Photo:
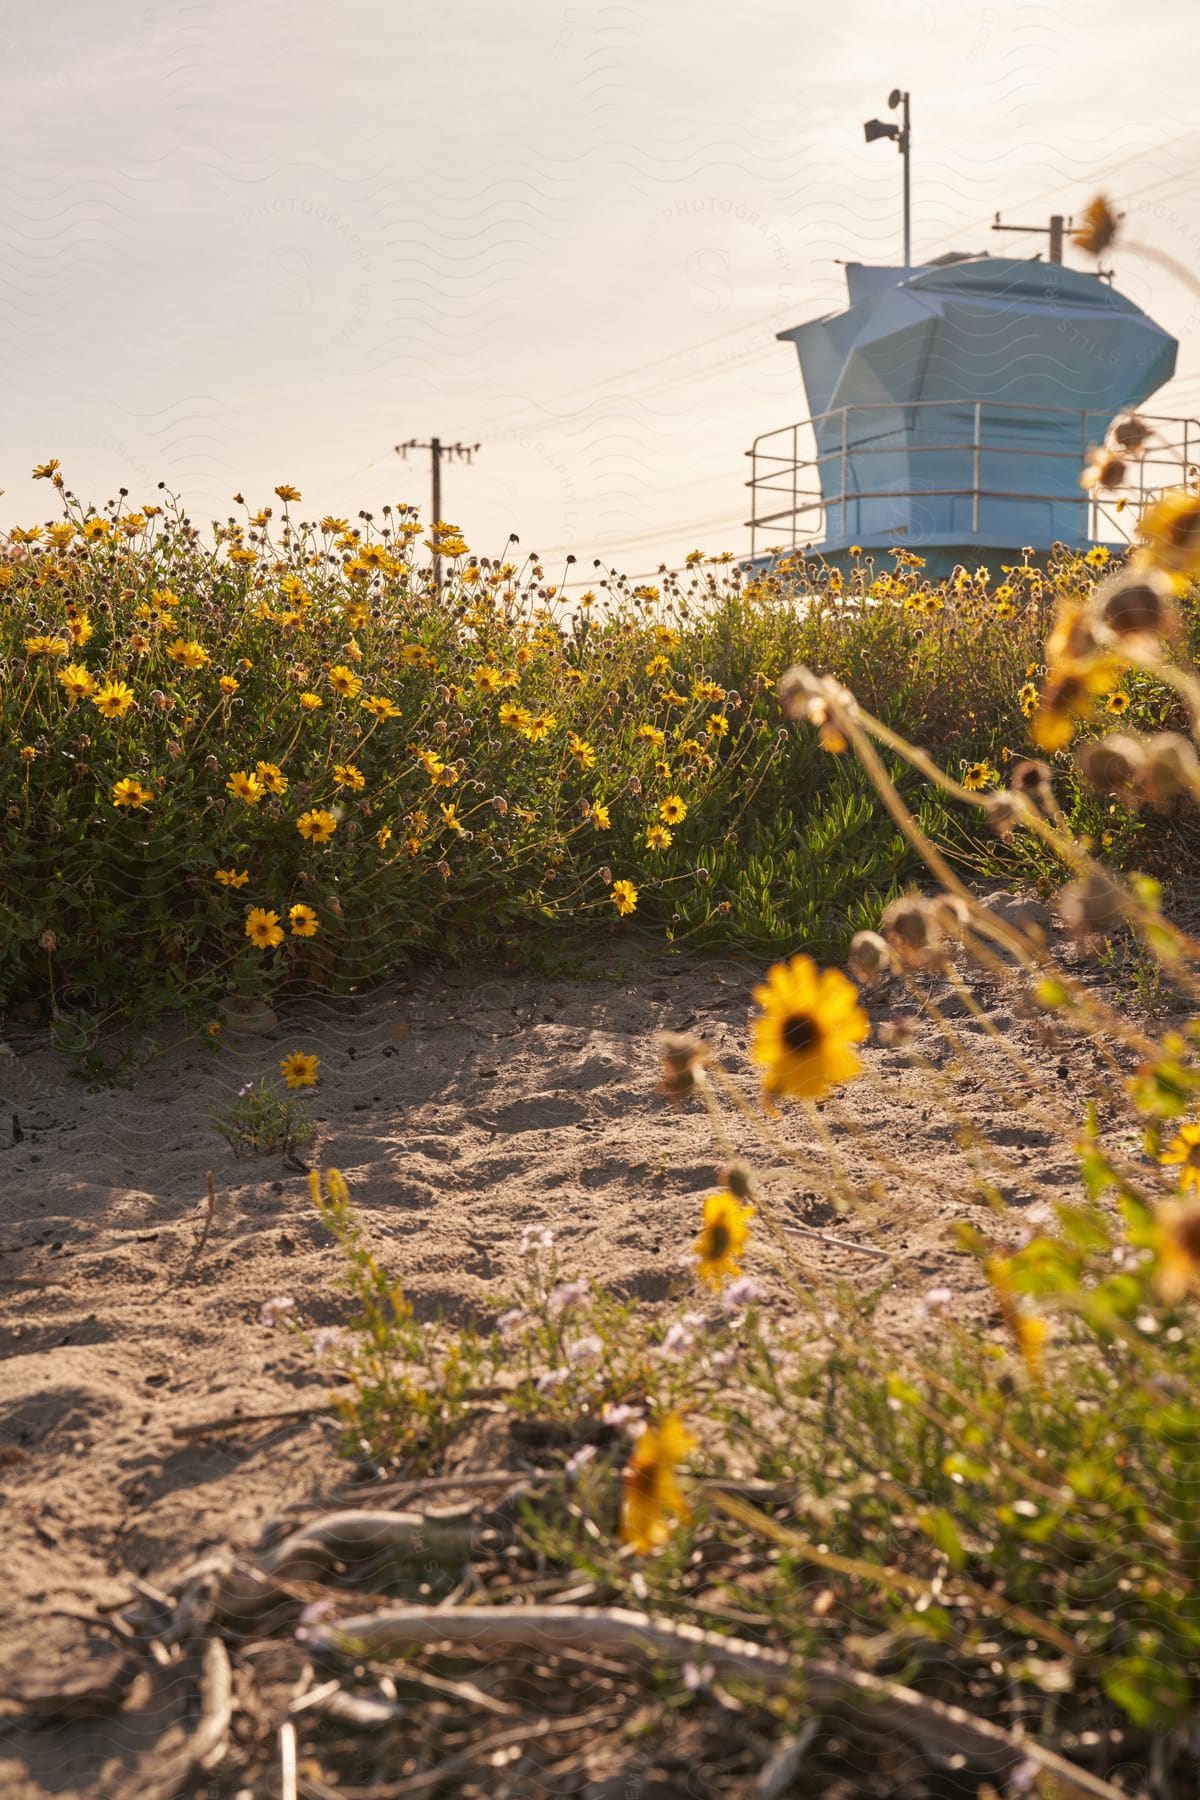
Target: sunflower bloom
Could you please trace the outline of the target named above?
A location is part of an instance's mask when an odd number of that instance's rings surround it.
[[[86,698],[95,693],[97,689],[96,679],[83,664],[73,663],[68,665],[59,672],[56,678],[63,687],[72,702]]]
[[[92,702],[105,718],[120,718],[125,716],[135,704],[135,696],[133,691],[125,682],[114,679],[108,681],[95,692]]]
[[[313,809],[302,813],[297,821],[297,828],[301,836],[310,842],[321,843],[328,842],[336,829],[338,821],[334,814],[324,809]]]
[[[648,1426],[635,1443],[623,1475],[620,1526],[620,1539],[642,1555],[661,1548],[669,1540],[672,1519],[686,1522],[691,1514],[675,1474],[681,1462],[697,1444],[676,1413],[669,1413],[658,1426]]]
[[[1169,1202],[1155,1208],[1152,1246],[1155,1253],[1154,1279],[1156,1288],[1166,1304],[1175,1305],[1189,1294],[1200,1296],[1200,1204]]]
[[[598,832],[609,830],[611,826],[609,809],[606,803],[595,802],[591,805],[590,818],[593,829]]]
[[[313,909],[305,904],[299,903],[291,906],[288,913],[292,936],[310,938],[317,934],[319,923],[317,915]]]
[[[649,848],[656,850],[668,848],[673,841],[673,833],[662,824],[653,824],[646,833],[646,842]]]
[[[361,791],[366,785],[365,777],[360,769],[354,763],[334,764],[334,774],[337,784],[348,788],[354,791]]]
[[[249,871],[238,871],[234,868],[222,869],[215,870],[214,879],[220,884],[231,889],[239,889],[249,883]]]
[[[316,1086],[320,1059],[315,1053],[307,1053],[300,1051],[293,1051],[282,1059],[279,1066],[288,1088],[293,1090]]]
[[[273,491],[283,502],[299,502],[301,498],[300,491],[290,484],[278,484]]]
[[[632,882],[626,879],[620,879],[612,883],[610,891],[613,902],[621,916],[627,916],[635,911],[638,899],[638,890]]]
[[[194,670],[204,667],[210,660],[209,654],[198,641],[177,639],[166,647],[166,653],[174,661],[183,667]]]
[[[360,700],[360,706],[378,720],[383,721],[395,718],[400,716],[400,710],[387,696],[376,695],[364,697]]]
[[[231,797],[239,800],[248,805],[254,805],[261,801],[266,790],[260,776],[242,770],[231,773],[226,784],[226,791]]]
[[[1181,488],[1167,491],[1144,511],[1139,522],[1139,536],[1151,561],[1160,567],[1179,574],[1190,576],[1200,572],[1200,496]]]
[[[962,786],[969,791],[980,791],[999,780],[998,771],[985,761],[971,764],[965,769],[961,778]]]
[[[303,692],[299,697],[299,704],[305,711],[315,711],[323,706],[323,701],[320,696],[312,692]]]
[[[660,820],[669,825],[676,825],[682,822],[686,816],[688,809],[687,804],[682,797],[676,794],[666,796],[659,809]]]
[[[749,1235],[749,1221],[754,1215],[754,1207],[743,1204],[727,1190],[706,1197],[704,1205],[703,1228],[693,1247],[701,1280],[714,1289],[720,1289],[727,1279],[736,1278],[741,1272],[739,1259],[743,1252]]]
[[[364,682],[345,664],[332,666],[328,672],[327,679],[330,687],[341,696],[352,699],[357,698],[361,691]]]
[[[112,789],[112,802],[115,807],[140,808],[146,806],[153,797],[152,790],[134,778],[126,777],[115,782]]]
[[[768,972],[766,982],[754,989],[754,997],[764,1011],[755,1024],[752,1051],[754,1061],[764,1068],[764,1089],[769,1096],[784,1095],[817,1099],[858,1074],[862,1063],[852,1047],[867,1039],[870,1024],[858,1003],[858,990],[838,969],[819,970],[810,958],[799,954],[786,963],[776,964]]]
[[[284,935],[277,912],[255,907],[248,910],[245,926],[245,934],[257,948],[264,950],[276,947],[283,941]]]
[[[1159,1157],[1160,1165],[1179,1168],[1179,1188],[1184,1192],[1190,1187],[1200,1196],[1200,1122],[1184,1125],[1171,1143]]]

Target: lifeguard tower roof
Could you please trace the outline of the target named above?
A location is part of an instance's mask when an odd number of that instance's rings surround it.
[[[935,566],[1003,552],[1122,539],[1114,518],[1104,522],[1078,484],[1082,461],[1118,413],[1140,405],[1173,375],[1178,343],[1135,304],[1098,276],[1040,260],[954,254],[911,268],[847,264],[848,308],[777,334],[796,346],[811,417],[755,440],[752,532],[764,543],[802,544],[834,558],[853,544],[884,553],[894,545],[934,553]],[[1161,421],[1159,425],[1184,428],[1180,447],[1169,431],[1172,478],[1198,445],[1194,421]]]

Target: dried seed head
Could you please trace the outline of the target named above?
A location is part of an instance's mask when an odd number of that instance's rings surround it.
[[[885,1048],[904,1048],[916,1034],[918,1020],[908,1014],[891,1020],[882,1021],[878,1026],[876,1034],[878,1042]]]
[[[891,972],[893,965],[892,955],[887,942],[879,933],[864,930],[855,934],[849,947],[848,962],[851,971],[857,980],[865,984],[870,984]]]
[[[1151,803],[1161,810],[1167,810],[1179,799],[1189,795],[1200,800],[1200,757],[1189,739],[1178,733],[1158,733],[1145,740],[1141,787]]]
[[[1081,249],[1098,257],[1115,241],[1123,215],[1116,213],[1105,196],[1097,195],[1084,210],[1081,223],[1072,233],[1072,241]]]
[[[706,1047],[701,1041],[685,1034],[661,1032],[656,1039],[662,1058],[663,1073],[657,1089],[677,1107],[692,1092],[698,1081],[703,1079],[702,1068],[707,1055]]]
[[[885,911],[880,922],[880,930],[887,943],[903,963],[913,966],[928,967],[940,960],[939,947],[940,932],[930,902],[917,897],[894,901]]]
[[[1102,738],[1091,740],[1081,746],[1077,753],[1077,761],[1085,778],[1098,793],[1115,795],[1123,799],[1132,797],[1145,764],[1145,748],[1140,740],[1130,735],[1114,733]]]
[[[1056,813],[1058,809],[1052,786],[1052,771],[1047,763],[1039,759],[1023,759],[1013,765],[1010,775],[1010,788],[1047,812]]]
[[[939,928],[948,935],[959,937],[969,928],[971,921],[970,907],[959,895],[944,893],[932,899],[931,906]]]
[[[1126,459],[1105,447],[1091,449],[1080,476],[1080,486],[1087,490],[1098,488],[1115,489],[1125,484],[1128,471]]]
[[[1119,416],[1110,426],[1106,438],[1106,443],[1115,450],[1123,451],[1133,456],[1138,456],[1146,444],[1154,435],[1152,428],[1136,414],[1131,413]]]
[[[1174,635],[1178,628],[1178,618],[1171,581],[1165,574],[1148,566],[1137,566],[1121,571],[1097,588],[1092,600],[1100,626],[1105,635],[1128,644],[1130,640],[1144,640],[1149,649],[1155,648],[1161,638]]]
[[[1064,888],[1058,896],[1058,906],[1065,928],[1074,935],[1085,938],[1111,935],[1120,928],[1123,918],[1120,902],[1120,889],[1114,881],[1098,870],[1094,870]]]
[[[1025,816],[1025,810],[1018,798],[1009,791],[1002,791],[985,797],[983,803],[985,813],[992,828],[1002,840],[1008,838],[1016,825]]]
[[[719,1179],[723,1187],[738,1200],[745,1202],[750,1198],[753,1186],[750,1171],[741,1163],[735,1161],[723,1166],[719,1173]]]

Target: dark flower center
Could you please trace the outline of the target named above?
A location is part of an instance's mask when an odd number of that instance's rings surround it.
[[[719,1261],[728,1253],[730,1246],[730,1234],[728,1226],[723,1222],[718,1222],[710,1228],[707,1250],[708,1254],[708,1260]]]
[[[790,1054],[799,1055],[811,1050],[819,1040],[819,1029],[813,1018],[806,1013],[792,1014],[786,1021],[782,1030],[783,1041]]]

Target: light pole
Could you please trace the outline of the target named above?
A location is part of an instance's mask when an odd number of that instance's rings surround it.
[[[903,253],[905,270],[911,268],[910,148],[911,144],[910,97],[909,92],[894,88],[888,98],[889,109],[902,108],[901,123],[887,122],[876,119],[864,122],[864,136],[868,143],[884,138],[894,140],[903,161]]]

